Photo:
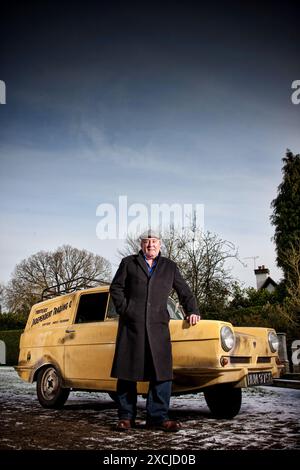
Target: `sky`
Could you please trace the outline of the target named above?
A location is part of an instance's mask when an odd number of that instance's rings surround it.
[[[235,245],[244,264],[231,262],[232,274],[246,286],[255,286],[254,263],[267,266],[273,279],[279,282],[282,272],[277,268],[275,249],[272,239],[274,228],[270,223],[271,205],[282,178],[282,160],[288,148],[294,153],[300,153],[300,106],[291,101],[293,81],[300,80],[299,1],[228,1],[209,2],[121,2],[13,1],[2,7],[0,41],[0,80],[6,84],[6,104],[0,104],[0,201],[1,215],[0,250],[0,281],[6,283],[18,262],[41,250],[53,250],[66,243],[110,259],[114,273],[120,260],[118,253],[124,242],[117,238],[103,240],[98,237],[99,205],[111,204],[119,215],[119,196],[126,196],[129,207],[137,202],[149,208],[151,204],[204,204],[204,228]]]

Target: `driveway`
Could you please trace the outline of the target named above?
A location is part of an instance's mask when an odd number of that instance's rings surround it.
[[[114,431],[117,413],[116,406],[106,393],[72,392],[63,410],[46,410],[39,405],[35,392],[35,386],[21,381],[12,367],[0,367],[0,394],[1,436],[0,449],[7,450],[67,449],[72,450],[139,450],[147,449],[158,450],[162,448],[172,450],[246,450],[300,449],[299,423],[300,419],[300,390],[272,387],[255,387],[244,390],[241,412],[232,420],[219,420],[212,418],[202,394],[191,394],[171,399],[171,417],[180,420],[183,426],[181,432],[170,434],[159,431],[147,431],[143,428],[145,413],[145,400],[139,398],[138,417],[138,428],[124,434]]]

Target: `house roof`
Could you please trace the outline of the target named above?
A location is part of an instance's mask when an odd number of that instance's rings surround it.
[[[260,288],[261,289],[265,289],[270,285],[274,286],[272,287],[277,287],[278,284],[270,277],[267,277],[267,278],[264,282]]]

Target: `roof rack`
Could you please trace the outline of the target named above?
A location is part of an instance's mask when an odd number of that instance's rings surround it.
[[[67,281],[45,288],[42,292],[41,301],[72,292],[83,289],[91,288],[97,286],[94,284],[101,284],[108,285],[111,283],[105,280],[92,278],[83,277],[80,277]]]

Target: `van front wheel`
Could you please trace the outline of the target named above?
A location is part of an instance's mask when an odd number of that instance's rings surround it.
[[[61,376],[57,370],[53,366],[49,366],[40,370],[37,377],[37,396],[40,403],[44,408],[52,408],[57,409],[62,407],[68,398],[70,392],[70,388],[62,388],[62,380]]]
[[[207,404],[214,417],[224,419],[231,419],[239,413],[241,407],[242,399],[242,393],[241,388],[236,388],[229,384],[220,384],[209,387],[204,390],[204,396]]]

